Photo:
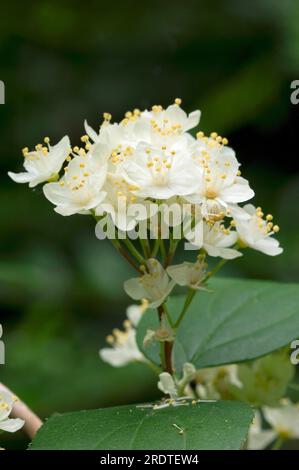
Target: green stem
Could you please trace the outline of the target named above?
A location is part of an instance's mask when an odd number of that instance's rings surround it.
[[[176,251],[178,245],[180,240],[176,240],[170,239],[170,246],[168,254],[165,262],[165,266],[163,267],[167,268],[171,263]]]
[[[222,259],[206,276],[203,281],[204,282],[206,281],[213,276],[226,264],[228,260],[224,259]]]
[[[195,295],[196,291],[196,290],[190,288],[187,294],[183,308],[176,322],[175,323],[175,328],[178,328],[186,313],[188,308],[192,301]]]
[[[169,341],[165,341],[164,344],[165,365],[165,371],[169,373],[171,375],[173,374],[172,361],[172,351],[174,343]]]
[[[125,258],[134,269],[141,274],[143,274],[143,273],[139,268],[139,267],[126,251],[121,245],[120,241],[116,238],[115,240],[111,238],[110,240],[113,245],[121,255],[124,259]],[[95,215],[95,211],[91,211],[91,213],[95,221],[97,222],[102,219],[100,218],[102,217],[98,217]]]
[[[187,311],[187,310],[192,302],[197,291],[193,289],[189,289],[183,308],[178,319],[175,324],[175,328],[179,328],[178,327],[183,319]],[[205,282],[214,275],[224,266],[227,261],[226,259],[222,259],[215,267],[212,271],[209,272],[203,280],[203,284]]]
[[[151,248],[149,240],[146,238],[144,241],[145,243],[147,255],[147,258],[149,258],[151,253]]]
[[[161,364],[163,368],[164,371],[167,372],[172,375],[173,374],[172,361],[172,355],[173,341],[161,341],[160,344],[160,350]],[[163,315],[167,315],[164,309],[165,307],[164,305],[160,305],[157,309],[158,313],[160,326],[161,326]]]
[[[160,342],[160,354],[161,366],[164,372],[166,369],[166,364],[165,355],[164,342]]]
[[[164,241],[161,237],[159,240],[160,251],[161,253],[162,263],[165,264],[166,258],[166,251]]]
[[[140,243],[143,253],[144,258],[147,259],[150,257],[150,248],[149,244],[148,239],[141,239],[141,238],[139,239]]]
[[[166,304],[164,302],[163,307],[163,309],[166,315],[168,322],[173,329],[174,327],[174,325],[170,314]]]
[[[131,241],[127,238],[123,240],[127,248],[131,254],[139,263],[143,265],[146,264],[146,260],[145,259],[139,252],[135,247]]]
[[[158,237],[155,241],[153,249],[150,256],[152,258],[156,258],[159,248],[160,244],[159,238]]]
[[[149,360],[148,360],[145,362],[152,371],[158,375],[162,372],[162,369],[157,365],[153,362]]]
[[[284,442],[284,440],[280,435],[275,441],[272,447],[271,446],[271,450],[279,450],[283,444]]]
[[[111,239],[111,241],[113,245],[125,260],[129,262],[129,263],[138,273],[143,274],[143,273],[135,262],[130,256],[123,248],[119,242],[120,241],[116,240]]]

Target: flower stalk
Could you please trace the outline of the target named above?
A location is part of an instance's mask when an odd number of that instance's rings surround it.
[[[164,371],[170,373],[168,374],[173,374],[172,357],[173,341],[168,340],[166,339],[165,341],[161,341],[160,344],[161,358],[162,366]],[[160,327],[162,327],[163,317],[164,316],[166,316],[168,321],[169,315],[167,308],[165,311],[165,305],[162,305],[158,307],[158,314],[160,323]]]

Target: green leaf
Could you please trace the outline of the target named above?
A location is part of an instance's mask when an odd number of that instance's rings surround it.
[[[170,450],[237,449],[241,448],[245,441],[249,426],[253,418],[253,411],[248,405],[235,401],[222,401],[210,403],[191,404],[155,410],[151,408],[140,408],[133,405],[119,407],[69,413],[62,415],[54,415],[44,424],[37,434],[30,448],[36,450],[133,450],[139,449],[148,450]]]
[[[299,326],[299,287],[295,284],[282,284],[274,282],[219,278],[210,281],[209,286],[212,292],[199,291],[190,306],[177,332],[174,349],[174,367],[180,373],[184,362],[191,362],[198,368],[202,368],[251,360],[267,354],[286,345],[298,336]],[[158,324],[156,311],[147,311],[143,317],[138,327],[137,340],[146,357],[159,364],[159,345],[155,342],[147,348],[143,348],[142,341],[147,328],[156,329]],[[168,309],[175,321],[181,309],[183,297],[171,298]]]
[[[234,363],[253,359],[267,354],[284,346],[297,337],[299,329],[299,286],[295,284],[282,284],[273,282],[219,278],[210,282],[209,287],[214,291],[211,293],[201,292],[197,295],[178,330],[174,352],[176,367],[180,369],[185,362],[191,362],[198,368]]]

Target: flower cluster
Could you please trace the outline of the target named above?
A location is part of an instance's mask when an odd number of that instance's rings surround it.
[[[141,220],[150,218],[152,214],[148,207],[150,202],[175,202],[179,204],[189,203],[198,209],[203,219],[202,235],[199,248],[203,247],[210,255],[230,258],[238,256],[238,252],[228,249],[240,239],[243,246],[249,246],[270,255],[280,254],[281,248],[270,236],[279,230],[273,223],[271,214],[264,219],[262,209],[249,206],[241,208],[238,204],[250,199],[255,195],[247,180],[242,177],[239,169],[240,165],[232,148],[228,146],[228,140],[213,132],[208,136],[199,131],[194,138],[188,131],[199,124],[200,111],[194,111],[188,115],[180,108],[181,100],[176,98],[175,103],[165,109],[161,106],[153,106],[151,110],[127,112],[121,123],[111,123],[111,115],[106,112],[98,133],[85,122],[86,134],[81,137],[83,146],[72,148],[66,135],[57,145],[51,146],[48,136],[44,140],[45,144],[38,144],[33,152],[23,148],[25,173],[8,173],[13,180],[20,183],[29,183],[30,188],[44,182],[44,194],[55,206],[55,211],[63,215],[91,213],[98,217],[109,216],[117,227],[124,231],[132,230]],[[131,204],[141,204],[147,209],[142,215],[137,211],[130,211]]]
[[[112,225],[114,229],[112,241],[121,254],[136,268],[140,276],[125,283],[125,290],[135,300],[147,299],[151,307],[160,307],[176,284],[194,289],[201,289],[207,278],[205,256],[218,257],[227,260],[242,256],[242,248],[249,247],[274,257],[282,252],[279,242],[271,236],[280,230],[273,222],[273,216],[250,204],[239,206],[253,197],[254,193],[246,179],[241,176],[240,165],[232,148],[228,146],[228,140],[214,132],[207,136],[201,131],[194,136],[189,131],[198,125],[201,111],[195,111],[187,115],[181,107],[181,99],[176,99],[174,103],[166,108],[156,104],[151,110],[141,111],[137,109],[127,112],[119,123],[112,123],[110,113],[104,113],[104,119],[97,132],[85,122],[86,134],[81,137],[81,146],[72,147],[67,135],[56,145],[52,146],[48,137],[31,152],[27,147],[23,149],[25,173],[8,173],[15,182],[29,183],[30,188],[44,182],[43,193],[55,206],[55,211],[64,216],[75,214],[89,214],[97,220],[96,235],[101,239],[103,230]],[[196,262],[170,266],[178,243],[183,239],[187,240],[186,246],[199,252]],[[142,254],[131,243],[132,232],[142,243]],[[164,248],[165,238],[169,244],[169,249]]]

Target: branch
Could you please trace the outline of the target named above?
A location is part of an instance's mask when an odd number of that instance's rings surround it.
[[[11,418],[22,418],[25,422],[23,429],[31,440],[33,438],[38,430],[43,424],[41,420],[25,403],[19,399],[14,405],[11,414]],[[16,395],[4,385],[0,381],[0,391],[5,391],[9,393],[13,396]]]
[[[173,373],[172,361],[172,357],[173,341],[165,341],[161,343],[161,344],[163,348],[163,354],[164,364],[162,364],[162,368],[163,367],[165,371],[172,375]],[[163,305],[161,305],[157,308],[160,324],[161,326],[161,322],[163,315],[167,316]]]

